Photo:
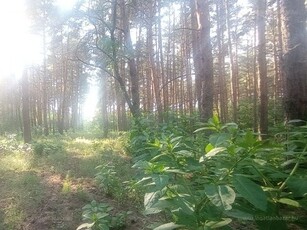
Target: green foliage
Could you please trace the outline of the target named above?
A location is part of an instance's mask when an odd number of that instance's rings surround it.
[[[123,229],[125,226],[127,215],[128,215],[132,212],[125,212],[117,213],[115,216],[110,213],[113,209],[114,208],[104,203],[99,203],[94,200],[89,204],[88,204],[83,207],[83,211],[82,218],[83,216],[83,221],[89,222],[90,223],[85,223],[81,225],[76,229],[78,230],[85,229],[100,230],[119,229]]]
[[[54,139],[49,140],[45,139],[47,140],[40,140],[33,143],[32,146],[34,153],[38,155],[48,155],[60,152],[63,152],[65,149],[63,144],[62,141],[61,141],[57,139],[53,140]]]
[[[184,136],[186,140],[185,143],[190,145],[194,145],[196,144],[193,132],[195,129],[196,119],[195,117],[181,116],[171,113],[169,113],[167,122],[161,124],[157,124],[154,119],[146,118],[140,118],[134,122],[134,124],[129,133],[129,144],[127,147],[128,152],[135,157],[143,155],[144,157],[144,152],[148,152],[148,153],[152,151],[152,143],[153,143],[162,139],[166,141],[166,139],[172,136]]]
[[[31,146],[28,144],[24,144],[20,141],[20,137],[19,135],[14,133],[10,134],[6,133],[5,135],[0,137],[0,153],[7,152],[5,153],[14,152],[18,152],[22,151],[29,152],[31,151]]]
[[[112,166],[108,164],[104,165],[100,165],[95,168],[100,171],[95,175],[95,178],[99,185],[107,195],[111,195],[115,193],[117,191],[120,184],[119,178],[117,176],[113,166]]]
[[[240,221],[255,221],[259,229],[268,229],[264,226],[269,226],[284,229],[286,225],[287,215],[283,210],[288,206],[295,207],[301,210],[306,207],[307,196],[306,183],[307,179],[304,173],[299,173],[301,162],[306,162],[307,136],[307,127],[301,127],[295,131],[287,130],[281,134],[280,142],[259,141],[254,133],[248,130],[241,130],[235,123],[221,124],[217,117],[213,117],[202,127],[191,134],[173,129],[171,133],[167,127],[160,129],[160,135],[152,129],[138,127],[133,130],[132,141],[133,148],[140,148],[135,157],[135,163],[133,167],[142,171],[143,175],[136,184],[146,187],[146,193],[144,197],[145,214],[166,213],[173,221],[159,225],[154,229],[209,229],[218,228],[229,229],[229,225],[233,220]],[[287,171],[284,167],[285,163],[292,166]],[[139,128],[139,134],[135,131]]]

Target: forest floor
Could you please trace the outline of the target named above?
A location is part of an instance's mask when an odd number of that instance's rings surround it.
[[[14,139],[0,139],[0,230],[75,230],[83,223],[82,216],[82,207],[94,201],[114,207],[110,214],[115,216],[119,213],[130,212],[125,221],[125,228],[117,228],[115,229],[138,230],[147,229],[151,225],[160,220],[161,216],[146,216],[142,214],[144,193],[140,190],[133,190],[131,185],[125,183],[135,177],[136,173],[132,168],[131,158],[125,154],[124,136],[107,139],[92,139],[65,137],[56,137],[45,139],[41,139],[33,143],[31,147],[26,145],[21,145]],[[100,165],[111,166],[104,171],[104,185],[110,185],[108,193],[105,188],[101,187],[95,177],[99,171],[96,167]],[[253,223],[235,221],[230,225],[234,229],[258,229]],[[305,229],[292,224],[289,229],[301,230]],[[305,214],[291,213],[294,215],[306,216]],[[113,169],[117,176],[113,174]]]
[[[0,230],[17,230],[21,229],[26,230],[75,230],[82,222],[82,207],[94,200],[108,205],[114,207],[113,213],[128,211],[132,213],[128,215],[126,222],[126,229],[131,230],[146,229],[150,223],[149,219],[141,213],[142,201],[141,196],[135,195],[133,199],[128,199],[123,188],[119,187],[124,183],[119,183],[116,194],[110,194],[106,195],[98,185],[94,178],[97,171],[96,167],[99,165],[111,164],[115,166],[120,165],[118,173],[122,181],[130,179],[134,172],[132,171],[130,158],[126,156],[121,145],[122,141],[118,141],[118,139],[98,140],[90,140],[79,138],[76,139],[47,141],[40,143],[40,149],[45,148],[40,154],[35,154],[34,148],[28,149],[24,146],[17,146],[13,147],[7,143],[1,148],[0,167]]]

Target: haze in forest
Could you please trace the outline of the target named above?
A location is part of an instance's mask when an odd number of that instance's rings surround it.
[[[99,128],[107,135],[109,130],[128,130],[134,119],[145,118],[152,118],[159,123],[167,122],[170,116],[197,116],[203,123],[215,114],[224,122],[234,121],[263,134],[268,134],[270,124],[275,124],[291,119],[303,119],[306,113],[304,104],[305,93],[298,94],[294,92],[304,92],[304,68],[306,23],[299,18],[304,16],[305,2],[301,0],[289,5],[287,0],[261,1],[240,1],[234,0],[202,1],[161,0],[135,1],[116,0],[103,2],[94,0],[80,1],[25,0],[4,2],[1,11],[1,25],[4,36],[1,36],[1,81],[6,87],[1,96],[3,130],[24,131],[26,123],[30,129],[36,128],[45,134],[82,129],[85,121],[93,117]]]
[[[307,191],[307,53],[306,0],[78,0],[74,1],[48,0],[3,1],[0,10],[0,155],[0,229],[123,229],[183,229],[269,229],[306,229]]]

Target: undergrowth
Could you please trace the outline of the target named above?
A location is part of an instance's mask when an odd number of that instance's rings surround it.
[[[298,127],[289,123],[272,138],[265,141],[259,141],[257,135],[250,130],[241,130],[236,123],[221,124],[216,116],[204,124],[198,124],[193,127],[195,131],[191,133],[191,124],[187,130],[178,119],[177,127],[172,123],[165,124],[155,129],[151,121],[145,119],[138,122],[138,126],[134,127],[130,134],[130,143],[129,150],[133,156],[135,163],[133,167],[139,170],[142,174],[136,184],[145,187],[144,206],[146,214],[164,213],[166,217],[165,222],[157,223],[153,228],[157,230],[170,229],[237,229],[237,224],[249,222],[251,228],[264,229],[288,229],[290,223],[302,228],[306,227],[307,191],[307,177],[305,172],[307,160],[307,126]]]

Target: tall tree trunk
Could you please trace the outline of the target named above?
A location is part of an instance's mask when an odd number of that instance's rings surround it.
[[[107,84],[107,80],[106,78],[102,78],[101,81],[101,95],[102,105],[101,109],[102,117],[102,126],[103,134],[104,138],[108,137],[109,127],[108,114],[107,110],[108,104],[108,99]],[[118,104],[117,106],[119,106]]]
[[[305,0],[282,0],[284,31],[285,50],[283,62],[283,68],[285,79],[286,88],[285,93],[285,106],[286,116],[288,120],[296,119],[307,120],[307,46],[306,17]]]
[[[157,6],[158,8],[158,52],[159,59],[160,61],[158,62],[159,66],[159,70],[161,74],[162,89],[163,107],[164,113],[167,119],[168,108],[169,106],[168,93],[169,95],[168,89],[166,76],[165,71],[164,57],[163,50],[164,52],[162,41],[162,27],[161,18],[162,20],[161,11],[162,6],[161,0],[158,0]]]
[[[218,54],[218,82],[219,98],[219,102],[220,118],[222,122],[226,122],[228,118],[228,113],[227,88],[225,74],[226,76],[225,65],[225,41],[224,34],[226,30],[226,12],[224,2],[224,0],[220,0],[216,3],[217,19],[217,32]]]
[[[230,61],[230,66],[231,86],[232,95],[233,115],[233,121],[236,122],[237,122],[238,102],[238,79],[237,81],[238,76],[236,68],[235,58],[234,56],[232,40],[231,28],[230,17],[230,5],[229,0],[226,0],[226,15],[227,13],[226,20],[227,24],[228,42],[228,46]]]
[[[257,15],[258,37],[258,60],[260,88],[260,111],[259,130],[261,134],[267,134],[268,132],[268,96],[267,75],[266,52],[266,44],[265,29],[266,7],[266,0],[258,0],[257,7]]]
[[[253,36],[253,128],[254,132],[258,132],[258,91],[258,84],[257,65],[257,46],[256,48],[257,40],[257,29],[256,24],[257,26],[256,19],[255,17],[254,29],[252,30],[254,31]]]
[[[140,106],[139,85],[139,79],[138,77],[136,64],[135,57],[135,53],[131,39],[129,19],[130,17],[130,13],[126,3],[125,4],[125,0],[121,0],[120,2],[121,8],[121,15],[123,22],[123,28],[125,43],[127,51],[127,56],[129,69],[129,73],[131,85],[131,96],[132,106],[133,116],[137,118],[138,117],[140,116]]]
[[[48,109],[47,84],[47,59],[46,54],[47,56],[46,39],[46,29],[44,26],[43,33],[43,60],[43,73],[42,92],[43,96],[42,97],[42,104],[43,122],[43,126],[44,134],[45,136],[49,135],[48,116]]]
[[[210,16],[209,12],[210,0],[194,0],[192,3],[192,9],[196,12],[192,12],[197,21],[197,27],[198,31],[195,33],[200,33],[192,38],[196,40],[197,44],[194,44],[193,48],[193,52],[195,52],[194,58],[195,66],[196,78],[198,78],[198,82],[200,85],[200,93],[198,101],[199,102],[200,120],[204,121],[208,120],[213,114],[213,90],[214,86],[213,79],[213,62],[211,41],[210,34]]]
[[[153,27],[154,19],[156,12],[156,8],[155,3],[154,1],[150,1],[149,5],[150,9],[149,20],[147,27],[147,49],[149,66],[149,70],[154,89],[154,91],[155,103],[158,114],[158,120],[161,124],[163,121],[163,110],[161,98],[160,83],[159,75],[157,74],[157,70],[154,57],[155,53],[154,54],[153,31]]]
[[[22,108],[23,128],[23,134],[24,142],[26,143],[30,143],[32,139],[31,134],[31,128],[30,111],[29,90],[28,70],[24,70],[22,78]]]
[[[127,91],[125,82],[121,75],[120,75],[118,51],[117,43],[116,39],[115,32],[117,28],[118,14],[118,0],[112,0],[112,12],[110,28],[110,37],[112,42],[111,49],[112,55],[113,75],[115,79],[119,84],[121,90],[125,98],[131,113],[134,118],[138,118],[140,115],[140,109],[139,86],[139,80],[137,74],[136,64],[133,46],[132,44],[129,25],[129,20],[126,13],[126,5],[124,0],[120,0],[121,6],[120,11],[121,9],[121,15],[123,22],[123,31],[125,38],[125,43],[127,51],[127,55],[129,70],[130,79],[131,87],[130,89],[131,93],[131,98],[129,95],[128,91]]]

